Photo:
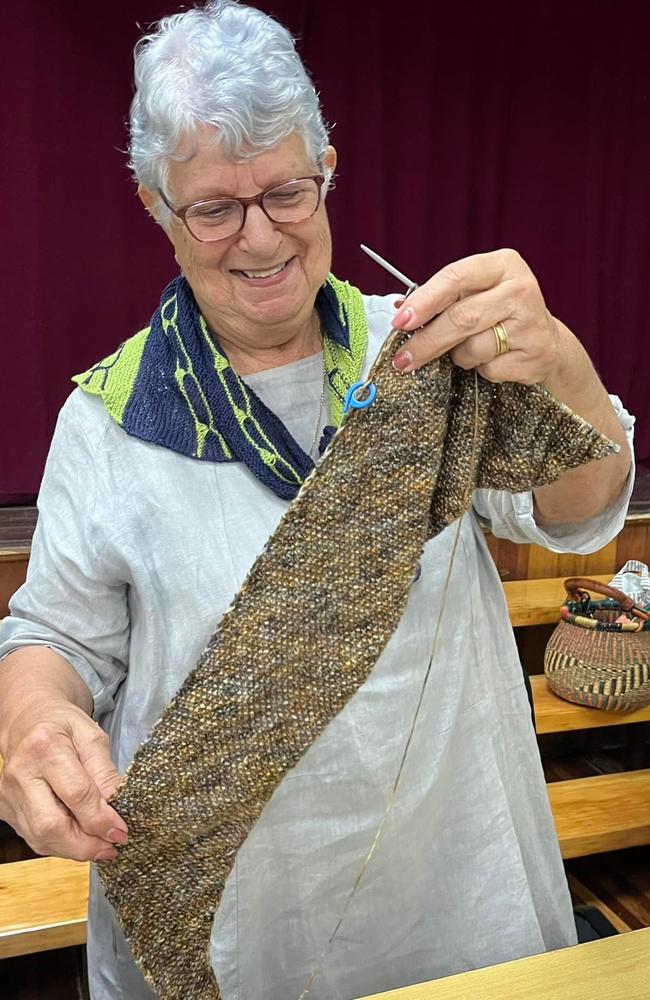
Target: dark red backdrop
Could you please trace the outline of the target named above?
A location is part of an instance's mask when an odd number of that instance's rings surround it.
[[[335,235],[335,271],[370,291],[390,291],[394,286],[356,249],[360,240],[369,243],[418,280],[464,254],[509,245],[518,248],[537,273],[550,306],[583,340],[610,389],[621,394],[637,415],[637,455],[650,457],[650,364],[647,359],[650,269],[650,5],[644,0],[459,0],[449,5],[406,0],[388,5],[350,0],[261,0],[257,5],[281,18],[301,39],[301,50],[318,84],[340,157],[338,182],[328,201]],[[2,105],[3,343],[0,437],[0,503],[18,502],[36,493],[56,411],[71,388],[67,378],[107,352],[147,321],[164,282],[174,274],[174,262],[163,234],[144,217],[125,166],[125,118],[131,93],[131,50],[142,25],[176,9],[173,0],[117,0],[101,5],[62,0],[26,0],[3,6],[5,87]]]

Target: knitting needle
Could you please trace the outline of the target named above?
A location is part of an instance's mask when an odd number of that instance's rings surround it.
[[[360,248],[367,254],[378,264],[399,281],[407,286],[408,290],[406,294],[407,296],[418,287],[416,283],[410,279],[379,255],[364,244],[360,244]]]
[[[376,393],[376,386],[371,382],[367,380],[355,382],[349,389],[345,398],[343,413],[347,413],[351,407],[361,409],[370,405],[374,400]],[[360,243],[361,248],[373,260],[398,280],[408,287],[404,297],[405,299],[419,286],[394,267],[378,254],[365,245]],[[359,400],[357,393],[370,389],[368,396],[363,400]]]

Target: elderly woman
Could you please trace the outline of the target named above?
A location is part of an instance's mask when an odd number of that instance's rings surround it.
[[[458,261],[434,275],[395,311],[395,297],[364,296],[329,275],[331,249],[325,198],[336,162],[315,93],[286,30],[261,12],[224,0],[165,19],[137,46],[130,157],[142,202],[171,242],[182,273],[165,291],[150,324],[83,377],[61,412],[45,474],[28,580],[15,596],[0,638],[0,751],[7,762],[0,783],[0,813],[38,853],[109,861],[129,838],[125,823],[106,802],[132,756],[184,679],[332,432],[346,387],[365,374],[392,326],[417,331],[393,361],[406,374],[444,353],[493,382],[544,383],[556,396],[622,446],[618,454],[571,472],[531,495],[477,490],[473,504],[498,536],[581,553],[599,548],[622,527],[629,492],[631,417],[607,396],[576,337],[547,310],[534,277],[519,255],[507,249]],[[314,998],[353,997],[572,944],[572,915],[515,645],[496,573],[474,515],[464,519],[447,601],[472,611],[463,632],[444,628],[403,793],[339,939],[310,993]],[[401,623],[368,679],[285,779],[238,854],[213,926],[211,961],[224,999],[284,1000],[299,996],[331,933],[380,820],[428,657],[455,528],[429,541]],[[88,943],[92,1000],[143,1000],[151,995],[93,878]]]

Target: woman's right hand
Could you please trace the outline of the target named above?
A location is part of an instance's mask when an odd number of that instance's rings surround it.
[[[14,715],[3,735],[4,768],[0,772],[0,817],[9,823],[36,853],[80,860],[110,860],[118,855],[114,844],[125,844],[128,840],[126,824],[107,803],[120,778],[111,757],[108,737],[83,709],[66,699],[29,698],[26,705]]]

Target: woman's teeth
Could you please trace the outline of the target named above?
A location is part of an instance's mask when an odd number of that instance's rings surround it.
[[[252,278],[264,278],[272,276],[278,273],[286,266],[286,262],[284,262],[275,267],[265,270],[261,270],[251,271],[242,269],[242,273],[247,277]]]

